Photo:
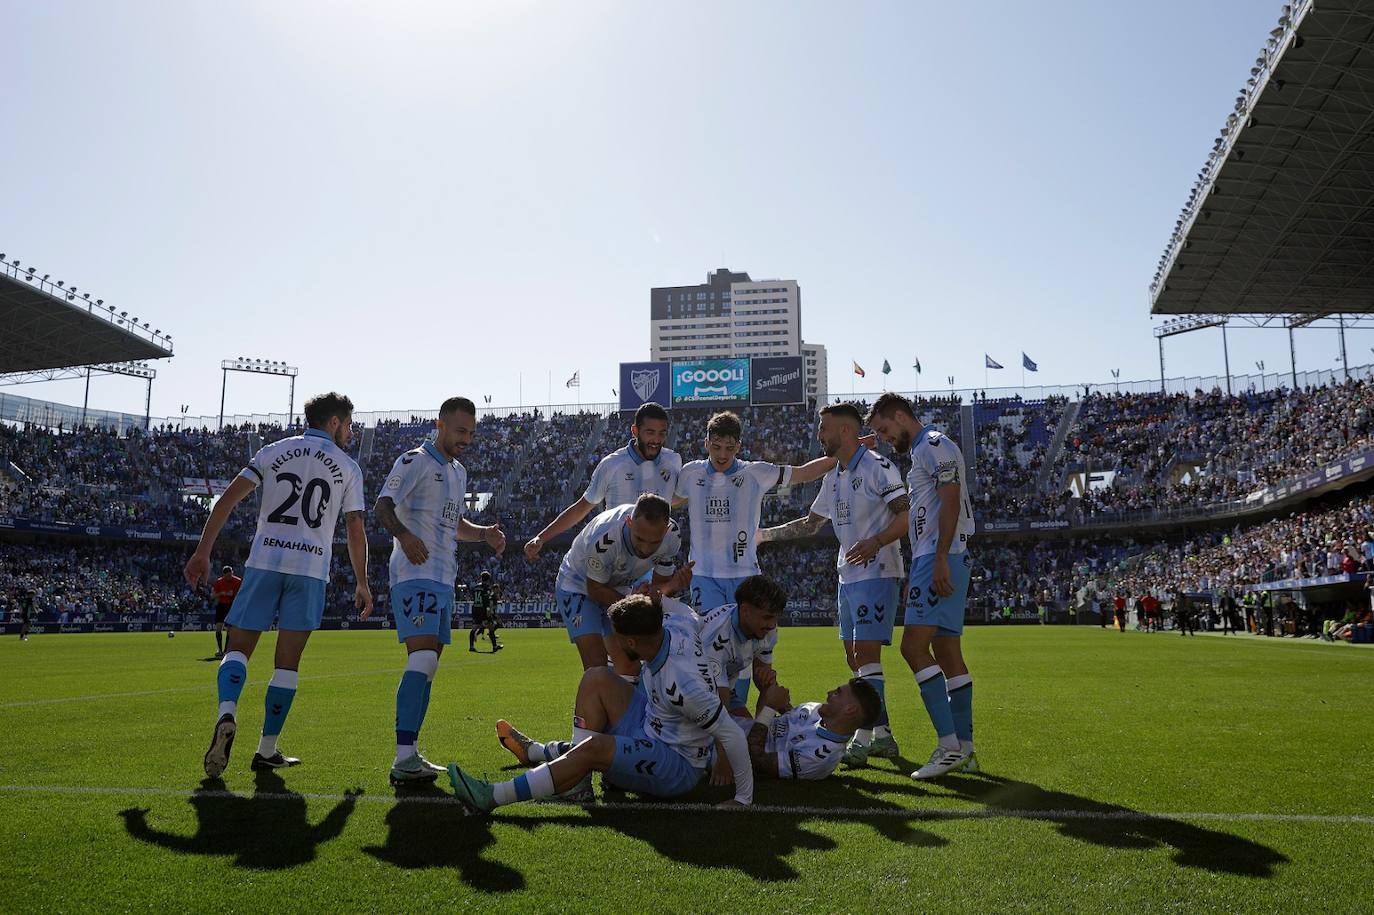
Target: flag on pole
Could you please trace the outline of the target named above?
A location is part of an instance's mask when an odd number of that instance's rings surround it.
[[[1003,369],[1003,366],[997,362],[989,355],[985,353],[985,368],[992,369]]]
[[[1030,371],[1034,372],[1038,371],[1038,366],[1023,350],[1023,368]]]
[[[866,377],[866,374],[864,370],[857,362],[858,361],[853,361],[853,373],[861,377]]]
[[[573,374],[565,383],[565,387],[571,388],[572,387],[580,387],[580,370],[576,370]]]
[[[918,375],[922,372],[922,368],[921,363],[918,357],[913,357],[914,359],[913,369],[914,369]]]
[[[882,373],[885,375],[890,374],[892,370],[888,360],[885,359],[883,363],[882,369]]]

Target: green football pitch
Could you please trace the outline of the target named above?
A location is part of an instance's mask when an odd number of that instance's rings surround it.
[[[201,760],[216,712],[211,635],[53,635],[0,641],[0,911],[414,911],[502,907],[507,911],[1123,911],[1371,911],[1374,798],[1370,780],[1374,651],[1302,641],[1122,633],[1090,627],[971,628],[965,650],[975,678],[976,734],[982,772],[917,784],[907,777],[934,745],[912,678],[895,650],[887,655],[889,707],[905,759],[839,773],[822,783],[760,783],[752,810],[711,810],[728,790],[704,788],[681,804],[659,805],[620,795],[587,807],[526,803],[485,818],[463,816],[446,785],[400,797],[387,784],[400,649],[389,632],[321,632],[312,640],[281,746],[304,765],[256,777],[248,768],[261,718],[272,636],[263,639],[241,702],[239,743],[223,782],[202,782]],[[516,771],[493,737],[492,722],[502,716],[539,739],[568,737],[578,663],[560,631],[507,631],[505,652],[470,654],[464,635],[442,662],[420,746],[427,756],[497,778]],[[785,629],[776,667],[797,702],[817,697],[847,675],[833,630]]]

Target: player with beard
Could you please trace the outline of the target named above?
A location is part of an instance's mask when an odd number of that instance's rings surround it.
[[[461,517],[466,504],[467,472],[458,459],[471,443],[476,430],[475,404],[466,397],[450,397],[440,407],[434,437],[397,458],[374,508],[378,522],[395,538],[390,559],[391,601],[398,639],[406,646],[407,660],[396,694],[396,751],[390,774],[392,784],[433,781],[444,768],[428,762],[417,750],[418,734],[423,723],[443,646],[451,642],[458,542],[484,541],[499,556],[505,548],[505,537],[499,525],[478,526]]]
[[[935,425],[923,425],[916,417],[910,400],[889,391],[878,398],[865,420],[881,439],[896,449],[910,451],[911,465],[907,480],[910,503],[908,534],[913,551],[901,649],[916,678],[921,696],[939,741],[927,764],[911,775],[918,779],[934,778],[958,768],[975,768],[972,732],[972,679],[962,656],[961,641],[971,570],[968,544],[975,529],[968,493],[964,461],[960,448]]]
[[[893,463],[860,443],[862,416],[852,403],[838,403],[822,408],[817,433],[826,455],[837,459],[837,465],[827,472],[808,515],[779,526],[759,531],[763,543],[816,535],[828,518],[839,542],[837,559],[839,632],[850,670],[873,686],[880,698],[885,698],[885,681],[881,661],[882,647],[891,644],[895,617],[902,602],[904,570],[899,544],[908,524],[909,496]],[[855,767],[865,765],[869,756],[894,759],[900,751],[892,734],[884,700],[874,729],[859,728],[845,752],[845,764]]]
[[[674,451],[664,448],[669,422],[668,412],[658,404],[650,402],[642,405],[636,412],[631,429],[632,439],[627,445],[603,457],[594,470],[583,496],[565,509],[525,545],[527,560],[534,561],[548,541],[579,524],[602,502],[607,510],[635,502],[642,493],[649,492],[671,500],[682,468],[682,458]]]
[[[297,765],[301,760],[283,755],[276,744],[297,691],[299,662],[311,633],[321,627],[335,528],[339,515],[344,515],[349,556],[355,578],[355,605],[367,619],[374,602],[367,581],[368,548],[364,526],[363,475],[356,462],[345,451],[351,439],[353,403],[347,396],[332,392],[309,399],[304,409],[308,430],[261,447],[212,508],[196,550],[185,566],[184,576],[193,588],[210,577],[210,552],[235,506],[261,486],[258,522],[240,588],[226,620],[229,626],[226,650],[217,674],[219,715],[203,764],[206,775],[217,779],[226,768],[237,728],[237,705],[246,679],[247,665],[262,633],[276,627],[275,668],[264,697],[266,710],[260,743],[250,766],[257,771]]]

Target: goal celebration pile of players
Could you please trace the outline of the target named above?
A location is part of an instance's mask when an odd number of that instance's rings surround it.
[[[752,803],[754,778],[823,779],[839,765],[897,756],[881,654],[903,613],[902,651],[938,741],[927,762],[911,775],[922,780],[978,766],[973,744],[972,683],[960,646],[970,575],[968,545],[974,530],[961,451],[939,428],[921,423],[907,399],[888,392],[864,415],[851,403],[822,407],[816,434],[825,455],[797,467],[737,459],[745,431],[735,413],[716,413],[706,426],[706,459],[687,463],[666,447],[670,414],[654,403],[636,412],[629,443],[600,460],[584,493],[524,546],[532,562],[548,542],[587,519],[562,558],[554,588],[559,614],[582,664],[570,734],[541,742],[501,719],[494,723],[499,740],[529,771],[497,784],[427,760],[417,747],[444,646],[451,643],[458,542],[483,542],[499,555],[507,545],[499,524],[481,526],[464,519],[468,474],[459,459],[477,430],[476,405],[462,396],[443,401],[432,436],[398,457],[372,507],[376,520],[394,539],[389,565],[391,611],[406,657],[396,692],[396,752],[388,775],[395,786],[432,782],[446,772],[458,799],[474,813],[535,799],[593,800],[592,772],[602,772],[602,788],[672,799],[702,784],[735,785],[730,806]],[[253,770],[298,765],[277,746],[298,687],[298,668],[310,634],[321,625],[334,532],[342,513],[362,619],[372,614],[362,472],[345,452],[352,435],[352,401],[329,392],[305,403],[306,432],[264,446],[213,507],[185,574],[192,586],[209,579],[214,542],[238,503],[261,487],[257,527],[241,582],[224,605],[228,632],[217,674],[218,710],[203,769],[217,779],[228,765],[238,726],[238,703],[260,633],[278,627],[275,653]],[[793,594],[759,568],[758,543],[816,535],[828,520],[837,538],[839,634],[851,676],[817,701],[795,703],[773,670],[780,614]],[[807,515],[776,527],[760,528],[763,499],[770,490],[818,480],[821,487]],[[873,447],[878,439],[912,458],[907,479]],[[689,561],[678,565],[684,533],[670,511],[686,506]],[[905,570],[899,540],[911,544],[911,569]],[[486,580],[480,602],[484,611],[495,593]]]

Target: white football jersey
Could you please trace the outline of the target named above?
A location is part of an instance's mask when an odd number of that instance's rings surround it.
[[[389,563],[391,585],[411,580],[424,579],[452,586],[457,574],[457,531],[466,504],[467,472],[460,462],[446,458],[430,440],[398,457],[379,494],[394,501],[397,517],[406,528],[423,541],[428,551],[428,559],[420,565],[413,564],[405,555],[398,540],[394,540]]]
[[[865,564],[854,565],[845,561],[846,554],[857,542],[879,534],[893,519],[888,504],[908,494],[896,466],[882,455],[861,446],[846,467],[835,467],[826,473],[810,512],[830,520],[839,542],[837,561],[838,577],[842,584],[878,579],[905,577],[899,541],[895,541],[881,548],[877,556]]]
[[[655,573],[665,577],[674,573],[681,546],[681,539],[677,522],[670,519],[665,536],[657,551],[650,557],[640,557],[634,552],[630,531],[634,505],[622,505],[596,515],[577,535],[561,562],[556,583],[556,589],[584,595],[588,578],[617,589],[628,587],[652,568]]]
[[[697,768],[706,767],[713,754],[714,739],[710,731],[728,715],[716,691],[717,685],[712,677],[694,628],[675,617],[665,619],[663,643],[658,653],[641,666],[640,683],[648,698],[645,711],[644,731],[647,736],[664,741]]]
[[[690,559],[696,563],[692,573],[703,577],[728,579],[749,577],[759,573],[755,538],[759,527],[763,497],[773,487],[790,483],[791,468],[761,461],[755,462],[736,461],[724,472],[717,471],[709,461],[699,460],[685,464],[679,477],[677,496],[687,499],[691,538]]]
[[[913,558],[935,553],[939,537],[938,520],[941,502],[936,488],[953,483],[959,484],[960,510],[956,532],[950,548],[951,555],[963,554],[975,529],[968,489],[964,459],[958,446],[934,425],[927,425],[914,440],[911,449],[911,467],[907,477],[911,505],[908,528]]]
[[[752,676],[754,660],[771,665],[779,631],[774,629],[761,639],[752,639],[746,636],[739,626],[739,605],[731,603],[712,609],[702,617],[698,632],[702,647],[714,678],[722,688],[730,688],[739,678]]]
[[[359,467],[323,430],[309,429],[304,433],[263,446],[238,475],[261,488],[258,524],[245,567],[328,580],[334,531],[341,512],[364,511],[363,477]]]
[[[594,470],[582,499],[595,506],[604,501],[606,509],[634,503],[642,493],[648,492],[661,496],[671,502],[682,467],[681,457],[674,451],[662,448],[657,458],[650,462],[640,456],[633,442],[603,457]]]
[[[820,703],[810,701],[774,718],[770,725],[765,750],[777,754],[779,778],[823,779],[832,773],[838,765],[851,736],[830,731],[821,725]]]

